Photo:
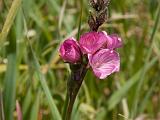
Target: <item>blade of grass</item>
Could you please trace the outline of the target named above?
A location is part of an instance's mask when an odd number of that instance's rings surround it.
[[[12,30],[11,38],[9,42],[10,42],[9,46],[7,47],[8,51],[7,59],[8,61],[7,66],[7,70],[5,75],[4,88],[4,106],[5,116],[6,120],[13,120],[13,113],[15,106],[15,104],[16,100],[15,102],[16,83],[17,67],[17,62],[16,58],[17,60],[16,53],[16,39],[13,34],[14,34]]]
[[[31,88],[29,88],[28,92],[27,92],[24,100],[23,101],[22,107],[23,105],[22,110],[23,114],[23,118],[25,118],[26,115],[28,117],[27,111],[28,111],[30,106],[32,102],[32,97]]]
[[[65,103],[64,101],[63,110],[62,119],[65,120],[66,116],[66,113],[68,105],[69,99],[69,97],[66,93]]]
[[[123,86],[112,95],[108,101],[107,105],[108,103],[108,109],[110,110],[114,108],[121,100],[127,93],[136,82],[137,84],[138,79],[142,72],[143,68],[142,68],[134,75],[132,76],[134,77],[132,77],[128,80],[127,81],[124,86]],[[156,57],[152,59],[147,65],[146,71],[147,73],[147,69],[148,70],[157,62],[158,58],[159,57]]]
[[[35,101],[31,111],[31,115],[30,120],[38,120],[38,116],[39,108],[40,104],[39,106],[40,102],[40,92],[39,90]]]
[[[129,117],[129,110],[127,100],[125,97],[121,100],[123,101],[121,102],[124,116],[128,119]],[[120,89],[121,87],[119,81],[117,79],[116,84],[117,88]]]
[[[35,74],[37,81],[38,79],[44,92],[46,96],[48,104],[49,104],[49,108],[50,108],[53,119],[54,120],[61,120],[61,116],[55,103],[54,99],[53,99],[50,91],[48,86],[44,75],[42,74],[40,65],[32,48],[29,38],[27,38],[28,45],[29,49],[28,47],[29,52],[28,50],[30,57],[31,61],[33,62],[32,65],[32,66],[35,70]],[[25,20],[25,16],[23,13],[24,17],[24,27],[26,34],[28,30],[27,28],[27,25]]]
[[[48,0],[50,5],[51,5],[53,13],[56,13],[54,12],[59,13],[60,9],[59,4],[58,6],[57,0]]]
[[[91,98],[89,92],[88,86],[86,84],[85,79],[83,83],[83,87],[85,94],[86,98],[86,102],[89,104],[91,104]]]
[[[67,2],[67,0],[64,0],[63,5],[60,12],[58,25],[59,33],[60,35],[60,32],[63,20],[65,10]]]
[[[1,120],[5,120],[4,111],[3,100],[3,96],[1,90],[0,91],[0,118]]]
[[[6,20],[2,29],[2,32],[0,34],[0,47],[3,45],[6,38],[9,32],[14,20],[16,15],[17,15],[17,12],[21,5],[21,0],[14,0],[12,3],[11,7],[7,16]]]
[[[135,117],[137,113],[137,109],[139,100],[140,94],[139,94],[143,85],[143,83],[145,79],[144,79],[148,63],[150,58],[152,54],[152,51],[154,43],[154,37],[156,33],[159,23],[160,19],[160,3],[158,9],[158,14],[157,14],[155,23],[153,29],[150,40],[151,44],[151,47],[149,48],[147,56],[145,61],[145,65],[142,71],[142,73],[139,77],[139,82],[137,86],[137,88],[135,92],[135,97],[133,98],[135,98],[133,103],[133,107],[131,115],[131,118],[134,118]]]
[[[142,101],[141,99],[142,103],[139,108],[139,113],[143,113],[148,101],[151,96],[153,92],[155,87],[159,81],[157,80],[159,80],[157,77],[156,81],[155,79],[151,86],[149,90],[147,91],[146,95],[145,95],[143,100]]]
[[[52,114],[53,119],[56,120],[61,120],[61,117],[59,112],[53,99],[51,95],[51,93],[49,89],[44,76],[41,71],[40,65],[30,44],[29,42],[30,57],[31,56],[32,58],[34,63],[33,64],[34,67],[36,71],[35,72],[37,79],[39,80],[42,87],[47,98],[47,100],[49,104],[50,109]]]
[[[80,102],[78,97],[77,97],[74,104],[73,109],[71,116],[71,120],[77,120],[77,116],[79,116],[79,108]],[[81,119],[81,118],[80,117],[80,119]]]
[[[82,18],[83,6],[83,0],[80,0],[81,10],[80,11],[79,22],[78,29],[77,40],[79,40],[80,36],[81,26]]]
[[[32,20],[34,20],[37,25],[38,26],[39,26],[42,31],[43,31],[45,36],[46,36],[47,40],[50,41],[52,40],[52,36],[49,31],[47,23],[46,24],[44,18],[45,18],[36,5],[34,5],[33,10],[35,11],[30,13],[30,18],[31,16]]]

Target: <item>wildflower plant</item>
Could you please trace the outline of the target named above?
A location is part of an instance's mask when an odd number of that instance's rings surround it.
[[[75,100],[84,78],[89,68],[90,70],[90,67],[96,77],[100,79],[104,79],[111,74],[120,70],[120,58],[119,53],[116,52],[116,48],[118,48],[122,46],[122,42],[120,37],[118,35],[114,34],[109,35],[107,32],[103,31],[98,31],[99,26],[100,26],[106,21],[107,17],[107,13],[109,2],[109,0],[90,0],[90,4],[93,9],[94,9],[95,13],[94,15],[90,12],[88,23],[90,27],[90,31],[85,33],[81,35],[79,41],[74,38],[69,38],[63,42],[60,46],[59,52],[62,59],[70,65],[71,73],[69,78],[67,82],[67,96],[66,113],[64,116],[65,119],[68,120],[70,119],[73,106]]]

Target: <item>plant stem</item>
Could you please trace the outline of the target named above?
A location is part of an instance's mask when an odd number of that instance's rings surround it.
[[[71,116],[73,108],[74,103],[76,99],[76,97],[82,84],[82,83],[87,71],[86,66],[72,65],[74,66],[70,65],[72,73],[71,71],[71,75],[69,79],[68,78],[68,83],[67,88],[68,86],[67,92],[67,96],[69,97],[68,101],[67,108],[65,116],[65,120],[70,120],[71,118]]]
[[[71,115],[73,107],[77,94],[79,90],[77,90],[77,93],[71,96],[70,97],[68,105],[67,112],[66,120],[70,120],[71,119]],[[80,88],[80,87],[79,86],[79,88]],[[68,95],[69,95],[69,94],[68,93]]]

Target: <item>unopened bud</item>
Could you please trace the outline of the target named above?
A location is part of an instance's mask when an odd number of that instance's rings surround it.
[[[107,9],[105,9],[105,10],[99,13],[96,18],[96,21],[99,27],[101,25],[106,21],[107,17]]]
[[[92,31],[97,31],[98,28],[97,25],[96,21],[91,12],[90,13],[88,21],[89,26]]]
[[[60,55],[63,60],[67,62],[75,64],[76,63],[80,62],[81,58],[81,52],[79,47],[78,44],[74,38],[70,38],[66,40],[61,44],[59,52],[60,52]]]

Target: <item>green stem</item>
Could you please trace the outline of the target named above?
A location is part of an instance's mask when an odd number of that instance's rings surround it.
[[[71,75],[68,81],[68,87],[67,85],[68,89],[67,91],[68,101],[67,108],[65,118],[65,120],[70,120],[71,118],[71,116],[73,108],[74,102],[75,104],[76,97],[82,84],[82,83],[87,71],[86,66],[73,65],[73,67],[71,64]]]
[[[67,112],[66,120],[70,120],[71,119],[71,115],[73,108],[73,107],[77,94],[79,90],[78,88],[77,92],[77,93],[76,93],[72,96],[70,97],[68,105]],[[80,87],[79,86],[79,88],[80,88]],[[68,95],[69,97],[69,94]]]

